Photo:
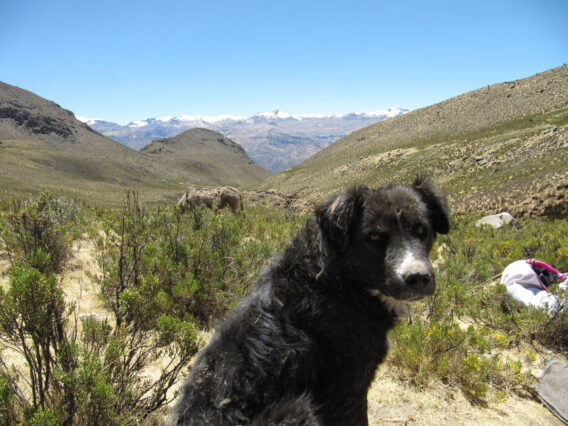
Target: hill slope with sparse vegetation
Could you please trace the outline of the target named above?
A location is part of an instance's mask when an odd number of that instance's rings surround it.
[[[186,131],[174,137],[155,140],[143,148],[141,152],[152,157],[161,164],[165,165],[169,168],[190,171],[196,176],[201,176],[201,185],[210,186],[223,182],[232,183],[242,187],[243,181],[248,184],[258,182],[268,177],[270,173],[253,162],[248,156],[240,145],[218,133],[204,128],[194,128]]]
[[[139,189],[143,198],[155,201],[173,200],[189,186],[214,186],[219,185],[248,186],[257,183],[270,174],[250,160],[239,145],[211,131],[209,137],[196,144],[181,135],[176,139],[183,152],[177,151],[174,159],[151,150],[140,152],[129,148],[92,130],[85,124],[77,120],[73,113],[28,91],[0,82],[0,197],[5,199],[17,194],[36,194],[45,189],[90,199],[99,204],[119,206],[124,192],[129,189]],[[155,146],[165,143],[159,141],[150,145]]]
[[[531,197],[540,192],[556,191],[558,185],[565,185],[568,169],[568,64],[525,79],[488,86],[423,109],[416,110],[357,131],[338,141],[297,166],[272,177],[262,183],[260,188],[311,200],[320,199],[342,188],[361,183],[374,186],[397,181],[408,182],[419,172],[427,172],[450,194],[450,200],[456,211],[495,211],[505,207],[521,214],[543,213]],[[565,201],[560,201],[547,209],[556,214],[568,211]]]

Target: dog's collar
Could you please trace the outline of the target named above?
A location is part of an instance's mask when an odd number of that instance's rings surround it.
[[[382,294],[379,290],[375,289],[369,289],[369,293],[373,296],[378,298],[384,303],[387,308],[387,310],[393,313],[398,317],[409,314],[409,306],[407,302],[403,300],[399,300],[389,296]]]

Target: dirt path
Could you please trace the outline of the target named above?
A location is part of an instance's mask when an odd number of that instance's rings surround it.
[[[382,366],[369,393],[369,417],[370,425],[498,425],[538,425],[542,426],[551,425],[563,425],[542,404],[512,395],[508,400],[501,403],[490,403],[486,407],[472,406],[459,390],[441,384],[432,386],[425,390],[421,390],[403,381],[394,374],[385,371],[386,366]]]
[[[106,309],[102,300],[99,295],[99,289],[95,281],[95,277],[101,275],[101,271],[96,259],[96,250],[92,240],[84,238],[84,239],[73,241],[72,256],[68,262],[64,273],[61,280],[62,288],[68,301],[76,303],[76,314],[79,319],[83,315],[95,315],[102,320],[107,319],[111,325],[113,324],[111,312]]]

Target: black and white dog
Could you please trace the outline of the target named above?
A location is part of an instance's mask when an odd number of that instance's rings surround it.
[[[444,194],[424,178],[418,178],[411,186],[391,185],[374,190],[361,186],[331,198],[317,207],[315,213],[297,237],[260,277],[256,291],[244,300],[218,329],[216,335],[196,360],[173,414],[173,424],[194,425],[296,424],[367,425],[367,392],[378,366],[384,359],[388,348],[387,333],[394,325],[406,302],[432,295],[435,289],[434,271],[427,257],[437,233],[446,234],[449,230],[449,212]]]

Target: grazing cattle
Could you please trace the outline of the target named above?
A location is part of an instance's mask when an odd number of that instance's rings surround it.
[[[407,303],[433,294],[435,289],[434,271],[428,257],[436,235],[449,232],[449,213],[444,194],[424,178],[418,178],[411,186],[391,185],[376,189],[360,186],[329,199],[315,208],[315,214],[292,242],[259,277],[257,289],[241,303],[218,329],[212,340],[194,363],[190,377],[184,385],[172,416],[173,425],[243,425],[248,424],[367,425],[367,393],[379,364],[384,360],[388,350],[387,333],[407,307]]]
[[[192,188],[184,193],[177,204],[181,207],[182,211],[191,210],[196,206],[205,207],[216,210],[216,212],[226,207],[230,207],[233,214],[235,214],[239,208],[242,212],[244,209],[244,203],[242,194],[236,189],[229,186],[224,187],[210,188],[202,188],[198,189]]]

